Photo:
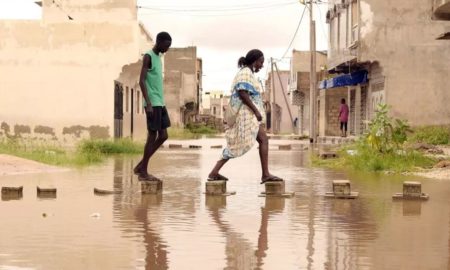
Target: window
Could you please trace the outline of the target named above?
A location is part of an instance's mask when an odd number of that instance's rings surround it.
[[[213,115],[216,115],[216,107],[213,107]]]
[[[130,111],[129,110],[129,89],[130,88],[126,87],[126,102],[125,100],[126,108],[126,112]]]

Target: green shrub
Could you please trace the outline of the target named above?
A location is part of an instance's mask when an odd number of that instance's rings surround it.
[[[450,128],[445,126],[428,126],[426,127],[421,127],[414,130],[414,133],[409,140],[411,142],[418,142],[436,145],[440,145],[449,144],[450,142]]]

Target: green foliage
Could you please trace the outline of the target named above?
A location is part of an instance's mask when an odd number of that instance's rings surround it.
[[[202,123],[189,123],[186,125],[186,129],[188,129],[191,133],[198,134],[204,134],[209,135],[218,133],[218,131],[217,130]]]
[[[116,154],[133,154],[142,153],[144,145],[142,144],[136,143],[128,139],[123,139],[114,141],[104,140],[88,140],[80,142],[75,151],[71,151],[57,145],[52,145],[48,142],[42,142],[30,140],[22,140],[9,138],[0,142],[0,153],[12,155],[52,165],[65,166],[84,166],[102,162],[107,155]]]
[[[201,134],[195,134],[191,132],[187,129],[179,128],[174,128],[172,127],[168,129],[168,133],[169,139],[197,139],[201,137]]]
[[[418,151],[406,150],[401,150],[386,152],[381,152],[367,144],[366,140],[363,139],[353,144],[340,149],[339,154],[339,158],[335,159],[320,160],[316,158],[312,161],[314,165],[333,168],[345,168],[357,171],[374,172],[388,171],[398,173],[415,171],[421,168],[431,168],[436,161],[432,158],[428,157]]]
[[[320,166],[339,168],[347,168],[359,171],[375,172],[388,171],[397,173],[414,171],[420,168],[429,168],[435,163],[435,159],[426,156],[420,152],[408,149],[404,149],[404,144],[408,139],[408,134],[412,131],[407,122],[399,119],[394,119],[388,115],[388,109],[387,105],[379,105],[374,118],[369,124],[369,132],[354,144],[341,148],[339,152],[339,159],[323,160],[314,159],[313,164]]]
[[[408,141],[413,142],[417,142],[430,144],[437,145],[442,145],[449,144],[450,142],[450,128],[445,126],[429,126],[425,127],[421,127],[414,130],[414,133]]]
[[[118,139],[113,141],[109,140],[86,140],[81,142],[78,146],[78,152],[83,153],[89,154],[87,153],[111,154],[138,154],[143,152],[144,144],[139,143],[135,142],[130,139]]]
[[[388,115],[388,106],[385,104],[378,105],[374,119],[369,122],[369,130],[365,137],[368,144],[371,148],[376,150],[381,153],[385,153],[390,152],[401,149],[404,143],[407,139],[407,133],[412,131],[406,120],[394,119]]]

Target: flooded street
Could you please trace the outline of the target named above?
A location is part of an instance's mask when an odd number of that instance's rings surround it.
[[[210,170],[220,156],[221,149],[210,149],[211,145],[224,145],[224,139],[201,139],[191,144],[202,145],[202,149],[161,149],[150,162],[150,172],[164,180],[163,192],[159,195],[141,195],[139,181],[131,172],[140,157],[114,157],[101,165],[79,170],[46,174],[35,174],[0,176],[1,186],[24,186],[23,198],[19,200],[8,200],[4,197],[0,203],[0,269],[319,269],[353,270],[370,269],[421,269],[450,269],[450,181],[432,180],[410,176],[396,176],[348,173],[310,167],[309,160],[310,152],[299,147],[286,151],[276,149],[277,140],[272,140],[269,161],[271,172],[286,179],[286,189],[297,194],[291,199],[257,197],[265,188],[259,184],[261,175],[258,152],[255,146],[247,155],[227,163],[221,173],[229,178],[228,190],[237,192],[232,197],[205,196],[205,181]],[[392,194],[402,191],[402,183],[406,180],[422,181],[422,191],[430,195],[430,201],[392,201]],[[359,191],[359,198],[352,200],[324,199],[324,193],[332,190],[331,180],[350,179],[353,191]],[[36,197],[36,186],[55,186],[58,190],[57,199],[41,199]],[[93,188],[122,190],[121,194],[102,196],[94,195]]]

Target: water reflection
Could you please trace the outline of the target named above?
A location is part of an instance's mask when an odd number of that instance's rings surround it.
[[[100,166],[65,173],[0,177],[3,186],[24,186],[23,198],[2,197],[0,208],[2,219],[0,223],[0,269],[6,266],[45,269],[300,269],[352,270],[369,269],[449,269],[450,259],[450,181],[438,181],[391,175],[349,173],[309,167],[309,151],[273,151],[270,155],[271,170],[287,179],[286,189],[297,193],[296,197],[288,199],[258,197],[263,188],[259,183],[260,173],[257,149],[226,167],[224,172],[230,179],[228,187],[238,193],[229,197],[203,195],[205,177],[218,156],[218,151],[204,146],[202,150],[166,150],[159,152],[151,162],[150,172],[164,179],[163,193],[157,196],[140,194],[140,182],[132,175],[132,170],[139,157],[117,157]],[[422,180],[423,191],[430,194],[430,201],[393,201],[391,195],[400,190],[404,180]],[[357,200],[324,199],[323,195],[332,188],[331,181],[336,179],[350,179],[353,189],[361,193]],[[36,186],[48,186],[53,184],[58,187],[58,197],[52,200],[41,200],[36,197]],[[118,190],[123,193],[104,196],[93,196],[93,187]],[[91,213],[99,213],[94,219]]]

